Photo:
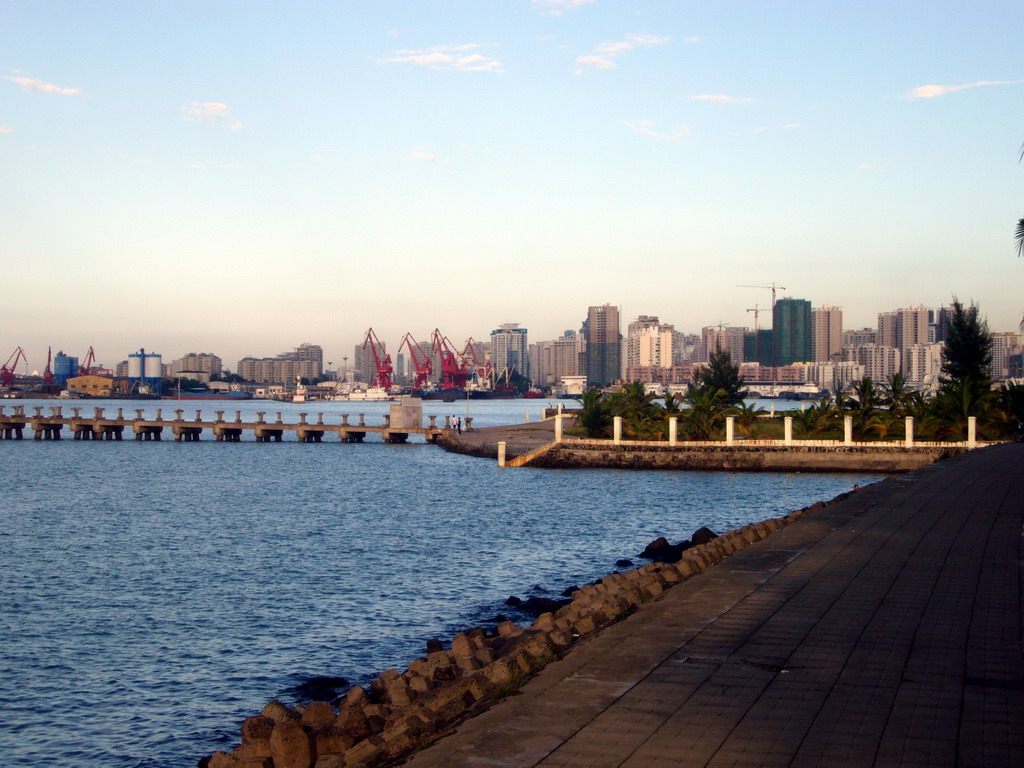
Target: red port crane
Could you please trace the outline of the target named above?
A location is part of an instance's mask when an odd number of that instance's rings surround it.
[[[406,333],[399,346],[399,352],[404,347],[408,348],[410,357],[415,369],[414,387],[421,389],[425,387],[429,382],[432,372],[432,362],[429,355],[424,355],[422,349],[412,336],[411,333]]]
[[[375,369],[374,385],[388,389],[392,388],[393,380],[393,370],[392,359],[385,351],[384,345],[379,340],[371,327],[366,334],[363,345],[364,350],[369,346],[373,358]]]
[[[106,376],[110,376],[114,373],[110,369],[106,369],[96,363],[96,358],[94,349],[91,345],[85,357],[84,363],[79,368],[79,376],[89,375]]]
[[[51,369],[52,353],[52,347],[48,347],[48,357],[46,367],[43,374],[43,381],[45,386],[51,386],[54,380],[54,376]]]
[[[467,370],[465,359],[460,362],[457,358],[456,354],[449,341],[439,330],[435,328],[431,340],[431,351],[440,358],[442,377],[440,387],[444,389],[463,389],[471,374]]]
[[[19,361],[27,363],[27,358],[22,347],[18,346],[8,359],[6,363],[0,367],[0,385],[7,387],[12,386],[15,380],[15,372]]]
[[[463,350],[462,355],[464,361],[472,360],[478,380],[482,380],[490,383],[492,375],[491,359],[487,358],[482,364],[476,353],[477,344],[471,336],[466,342]]]

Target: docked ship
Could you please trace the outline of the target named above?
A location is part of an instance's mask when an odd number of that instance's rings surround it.
[[[179,392],[174,391],[165,395],[163,399],[176,400],[209,400],[236,401],[249,400],[253,398],[252,393],[234,390],[228,391],[206,390],[183,390]]]

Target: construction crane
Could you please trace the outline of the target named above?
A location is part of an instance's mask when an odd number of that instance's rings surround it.
[[[421,389],[427,386],[430,380],[432,373],[432,362],[429,355],[423,355],[423,350],[415,340],[410,333],[405,333],[399,346],[399,353],[403,347],[408,348],[409,355],[415,369],[414,384],[414,388]]]
[[[769,285],[739,285],[736,287],[742,287],[762,289],[771,291],[772,299],[771,308],[772,306],[773,311],[776,303],[776,292],[780,290],[784,291],[787,288],[777,285],[774,281]]]
[[[27,364],[27,358],[22,347],[18,346],[8,359],[6,363],[0,367],[0,385],[7,387],[12,386],[15,380],[17,366],[19,361]]]
[[[759,315],[760,311],[758,303],[755,306],[746,310],[749,314],[751,311],[754,315],[754,357],[755,361],[760,362],[759,353]]]
[[[456,353],[447,337],[435,328],[431,337],[431,352],[438,355],[440,361],[442,377],[439,388],[446,389],[463,389],[471,374],[467,370],[465,358],[460,362],[457,358]]]
[[[389,390],[393,383],[393,373],[392,358],[386,353],[383,343],[378,339],[371,326],[366,333],[363,345],[364,350],[369,346],[373,359],[375,368],[374,385]]]

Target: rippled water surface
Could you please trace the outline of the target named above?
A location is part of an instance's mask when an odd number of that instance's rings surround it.
[[[363,444],[233,443],[0,441],[4,499],[0,515],[0,756],[9,766],[102,765],[108,768],[193,766],[199,757],[237,743],[239,723],[273,697],[295,700],[294,686],[317,676],[340,676],[361,683],[387,667],[402,667],[421,653],[426,637],[444,637],[503,612],[507,595],[559,594],[565,587],[598,578],[660,534],[679,541],[703,524],[720,531],[799,508],[877,478],[865,475],[499,470],[494,462],[449,454],[421,443],[398,446],[369,442]],[[328,422],[344,412],[366,411],[368,424],[387,410],[384,404],[275,405],[246,403],[243,412],[283,410],[285,421],[297,421],[298,411],[325,411]],[[520,422],[527,411],[536,419],[544,401],[471,403],[478,425]],[[467,415],[462,404],[428,404],[427,413]]]

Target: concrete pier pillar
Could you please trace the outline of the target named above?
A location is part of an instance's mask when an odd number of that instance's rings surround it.
[[[304,412],[300,412],[298,415],[300,420],[299,424],[305,425],[306,423],[306,419],[308,414]]]
[[[24,406],[14,406],[14,414],[16,417],[20,417],[24,416]]]
[[[104,408],[98,407],[94,407],[94,419],[102,419],[104,416]]]
[[[236,417],[235,421],[238,423],[241,423],[241,411],[239,410],[237,411],[236,412]]]
[[[6,407],[7,406],[0,406],[0,417],[2,417],[6,415],[5,413]]]
[[[527,413],[528,414],[524,414],[524,423],[529,423],[530,419],[530,415]]]
[[[622,439],[622,423],[623,421],[621,416],[615,416],[613,424],[614,436],[613,435],[614,444],[619,445]]]
[[[136,417],[137,420],[142,420],[143,418],[143,409],[135,409]]]
[[[183,412],[185,412],[181,409],[177,409],[173,412],[175,412],[177,421],[182,421],[183,419]]]
[[[318,412],[317,417],[317,424],[319,425],[323,425],[323,421],[324,415],[322,412]]]
[[[967,442],[968,448],[972,449],[977,447],[977,417],[972,416],[968,417],[967,436]]]
[[[217,418],[216,420],[219,424],[220,423],[224,421],[223,417],[224,411],[219,410],[214,412]]]
[[[42,417],[42,406],[35,406],[33,407],[34,413],[35,411],[34,415],[37,419]]]
[[[195,421],[198,422],[202,421],[201,410],[197,408],[196,412]]]
[[[472,424],[474,417],[467,416],[465,419],[465,431],[469,431],[473,429]]]
[[[118,411],[117,418],[119,420],[123,420],[123,408],[118,407]]]
[[[51,417],[56,418],[61,417],[61,407],[59,406],[49,408],[51,411]]]
[[[364,414],[360,413],[359,416],[359,421],[358,426],[365,426],[365,418]]]
[[[72,407],[73,414],[73,418],[77,419],[81,417],[80,416],[81,407]]]
[[[853,441],[853,420],[852,416],[846,416],[844,419],[844,445],[851,446]]]
[[[773,402],[770,406],[770,417],[773,418],[775,417],[775,405]]]
[[[349,414],[342,414],[342,426],[348,426],[349,422],[348,423]],[[431,426],[433,426],[433,417],[431,417]]]
[[[436,429],[436,415],[428,415],[429,423],[429,429]],[[347,424],[347,415],[345,423]]]
[[[669,446],[675,446],[678,442],[678,416],[671,416],[669,419]]]
[[[734,445],[735,416],[730,416],[729,415],[726,419],[726,445]]]
[[[498,444],[498,467],[505,467],[506,463],[506,442],[501,440]]]
[[[277,416],[276,423],[279,423],[277,424],[283,423],[282,414],[282,412],[276,412],[276,418]]]
[[[558,414],[562,414],[564,410],[564,404],[562,403],[558,403],[557,406],[557,410]]]
[[[905,443],[906,447],[913,447],[914,443],[914,418],[909,416],[905,418]]]
[[[452,417],[449,415],[445,415],[444,420],[444,429],[448,430],[453,428],[452,421]]]
[[[257,412],[257,422],[258,424],[262,424],[266,422],[264,422],[265,412]]]
[[[162,408],[158,408],[157,411],[156,415],[156,419],[157,421],[161,421],[163,419],[162,414]]]
[[[560,443],[563,438],[563,430],[562,417],[561,412],[554,417],[555,427],[554,438],[556,443]]]
[[[790,447],[793,443],[793,417],[787,415],[784,419],[784,444]]]

